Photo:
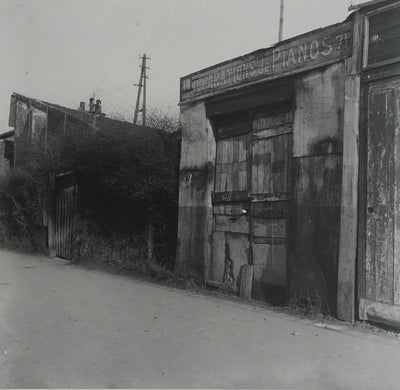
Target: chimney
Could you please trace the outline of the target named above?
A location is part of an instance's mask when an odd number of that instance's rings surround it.
[[[101,101],[102,100],[98,99],[97,98],[95,108],[95,113],[97,114],[101,114],[102,112],[101,105]]]
[[[89,100],[89,112],[91,113],[95,113],[95,108],[94,99],[92,96]]]
[[[84,111],[85,111],[85,102],[80,102],[79,110]]]

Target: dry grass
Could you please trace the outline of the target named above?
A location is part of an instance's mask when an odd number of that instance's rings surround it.
[[[163,280],[176,279],[177,277],[169,265],[174,263],[171,259],[159,256],[158,258],[156,250],[153,259],[149,260],[147,257],[146,241],[144,236],[140,235],[116,234],[106,236],[101,234],[96,230],[95,226],[87,222],[77,220],[75,224],[74,235],[74,239],[73,262],[76,263],[102,267],[120,273],[135,273],[146,274],[156,279]]]
[[[290,298],[287,307],[290,312],[294,314],[305,316],[320,316],[324,315],[330,317],[331,315],[326,299],[318,294],[307,291],[304,295],[296,295]]]

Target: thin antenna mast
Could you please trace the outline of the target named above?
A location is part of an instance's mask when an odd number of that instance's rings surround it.
[[[282,41],[283,25],[284,6],[284,0],[281,0],[280,10],[280,14],[279,31],[279,36],[278,40],[279,42]]]
[[[142,126],[146,126],[146,80],[148,77],[146,74],[146,69],[151,69],[146,66],[146,60],[151,59],[144,54],[141,58],[142,60],[140,78],[138,84],[133,84],[138,87],[138,91],[133,123],[137,126],[138,117],[138,113],[141,112],[142,114]],[[143,89],[143,94],[142,107],[143,108],[139,109],[142,87]]]

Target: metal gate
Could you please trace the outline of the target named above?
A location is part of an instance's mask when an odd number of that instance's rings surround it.
[[[70,260],[72,259],[73,237],[73,230],[77,199],[77,188],[76,179],[74,175],[70,173],[65,174],[56,175],[55,182],[55,217],[54,236],[55,254],[59,257]]]

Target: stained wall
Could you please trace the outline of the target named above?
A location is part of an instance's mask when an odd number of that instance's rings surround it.
[[[293,193],[292,210],[290,218],[290,252],[288,261],[289,289],[290,295],[300,299],[311,299],[315,303],[328,307],[333,315],[336,309],[338,260],[339,244],[341,193],[343,137],[344,87],[344,63],[339,63],[328,68],[311,72],[295,81],[295,107],[293,129]]]
[[[216,145],[210,124],[207,119],[204,102],[181,109],[182,133],[182,149],[180,168],[178,247],[176,268],[180,275],[202,281],[206,279],[209,272],[211,257],[212,229],[212,212],[211,193],[214,185],[215,155]]]

